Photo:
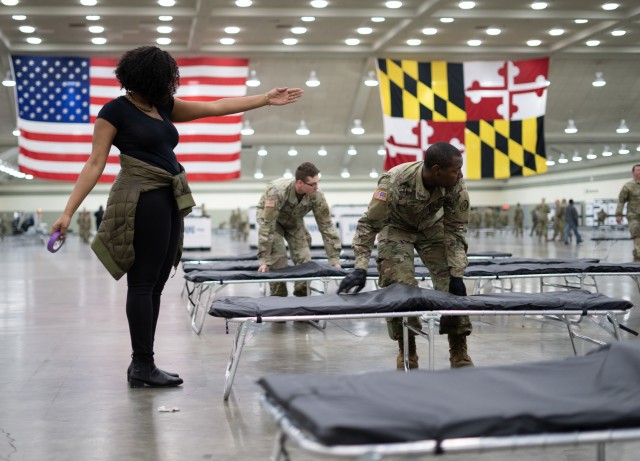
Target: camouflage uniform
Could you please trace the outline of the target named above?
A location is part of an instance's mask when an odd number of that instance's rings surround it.
[[[91,225],[91,217],[90,212],[86,211],[82,211],[78,213],[77,223],[79,227],[79,234],[83,242],[88,244],[90,235]]]
[[[514,216],[515,234],[517,236],[522,236],[523,234],[523,227],[524,213],[522,208],[519,203],[516,207]]]
[[[632,180],[626,183],[621,190],[619,194],[618,203],[616,211],[616,217],[623,217],[623,212],[624,204],[627,203],[627,218],[629,230],[634,242],[633,257],[634,255],[634,262],[640,262],[640,182],[636,182]]]
[[[462,277],[468,263],[466,253],[467,248],[466,235],[469,218],[469,199],[464,180],[449,189],[437,188],[430,192],[424,187],[421,174],[424,161],[398,165],[382,175],[367,211],[359,221],[352,244],[356,255],[355,268],[367,270],[374,241],[378,235],[378,252],[377,265],[379,273],[379,285],[383,287],[396,283],[402,283],[416,286],[414,262],[414,248],[428,269],[435,289],[448,292],[450,276]],[[451,316],[441,318],[440,334],[469,335],[473,327],[468,316]],[[402,318],[387,319],[389,335],[394,340],[402,339]],[[420,321],[413,317],[409,322],[420,329]]]
[[[267,265],[272,269],[279,269],[287,267],[288,263],[285,245],[285,239],[289,246],[293,263],[297,265],[310,261],[311,257],[310,251],[311,237],[304,224],[303,218],[309,211],[313,212],[324,242],[329,264],[334,265],[339,264],[339,257],[341,249],[341,242],[336,228],[332,220],[329,207],[323,193],[319,191],[312,195],[304,195],[299,199],[295,190],[295,179],[280,178],[270,183],[261,198],[257,207],[258,239],[258,258],[261,265]],[[271,283],[271,296],[287,296],[286,283]],[[307,282],[296,282],[294,289],[294,296],[307,296]]]
[[[554,241],[557,235],[559,242],[563,239],[565,228],[566,221],[565,223],[566,204],[561,203],[558,199],[556,202],[556,208],[554,218],[554,232],[553,236],[551,240]]]
[[[545,241],[548,241],[548,235],[547,231],[548,223],[548,214],[550,213],[550,209],[548,205],[544,202],[536,205],[535,211],[537,216],[536,229],[536,234],[538,237],[539,241],[542,240],[543,236]]]
[[[597,216],[597,224],[598,226],[603,225],[605,224],[605,220],[607,216],[607,213],[601,208],[598,213]]]
[[[475,237],[479,237],[479,230],[481,226],[482,221],[482,217],[480,211],[476,208],[472,208],[470,212],[469,223],[469,228],[475,230]]]
[[[495,212],[492,207],[488,207],[484,209],[483,213],[484,225],[487,230],[487,236],[493,236],[494,234],[493,230],[495,227]]]

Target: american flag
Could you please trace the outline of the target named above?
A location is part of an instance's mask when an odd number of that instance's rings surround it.
[[[107,102],[123,93],[113,71],[118,63],[116,59],[12,55],[18,116],[19,140],[19,164],[21,171],[43,179],[66,181],[75,181],[91,152],[93,124],[100,109]],[[178,160],[184,167],[190,181],[222,181],[240,177],[240,162],[242,113],[227,116],[205,118],[193,122],[176,124],[181,139],[175,150]],[[176,59],[180,68],[181,84],[175,97],[191,101],[212,101],[225,97],[246,95],[247,59],[196,57]],[[119,170],[119,151],[113,146],[100,182],[113,182]]]

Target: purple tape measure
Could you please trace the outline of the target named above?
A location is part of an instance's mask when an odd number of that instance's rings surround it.
[[[47,248],[49,252],[54,253],[58,251],[62,246],[64,243],[64,238],[61,238],[61,231],[57,231],[52,234],[52,235],[47,245]]]

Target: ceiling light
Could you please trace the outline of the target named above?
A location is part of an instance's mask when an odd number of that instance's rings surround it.
[[[612,151],[610,150],[609,146],[605,146],[603,150],[602,155],[603,157],[607,157],[612,155]]]
[[[574,22],[577,24],[584,24],[588,23],[588,19],[584,19],[580,18],[579,19],[575,19]]]
[[[315,8],[325,8],[328,4],[328,2],[324,0],[314,0],[310,2],[311,6]]]
[[[257,179],[261,179],[265,176],[264,175],[259,168],[254,174],[254,178]]]
[[[377,23],[384,22],[385,20],[385,18],[383,17],[373,17],[372,16],[371,21]]]
[[[6,6],[15,6],[18,4],[18,0],[2,0],[1,3]]]
[[[175,5],[175,0],[158,0],[158,4],[161,6],[166,7],[171,7]]]
[[[624,155],[629,154],[630,151],[626,144],[621,144],[621,145],[618,151],[619,154]]]
[[[382,145],[380,145],[377,151],[378,155],[382,156],[386,155],[386,148]]]
[[[16,136],[16,137],[20,135],[20,130],[16,128],[12,132],[13,135]]]
[[[249,7],[252,5],[252,1],[250,0],[236,0],[235,4],[239,7]]]
[[[304,136],[309,135],[310,131],[306,125],[305,121],[303,120],[301,120],[299,126],[296,130],[296,134],[302,136]]]
[[[263,157],[268,155],[268,152],[264,145],[261,145],[258,150],[257,152],[258,156],[259,156]]]
[[[351,129],[351,133],[355,135],[361,135],[365,133],[365,129],[361,126],[361,121],[360,119],[356,119],[355,118],[353,127]]]
[[[615,37],[624,36],[626,34],[626,30],[615,30],[611,32],[612,37],[613,36],[617,36]]]
[[[369,87],[374,87],[378,86],[379,83],[377,79],[374,71],[369,71],[367,76],[364,81],[364,84]]]
[[[548,4],[545,2],[534,2],[530,5],[532,9],[537,10],[541,10],[547,8]]]
[[[592,160],[597,158],[597,156],[595,153],[593,148],[590,148],[586,156],[587,159]]]
[[[594,47],[599,45],[600,43],[600,41],[598,40],[589,40],[585,42],[585,46],[586,45],[590,47]]]
[[[597,87],[601,87],[607,84],[603,77],[603,72],[596,72],[595,74],[595,78],[592,83],[592,86]]]
[[[156,43],[160,45],[168,45],[171,43],[171,39],[167,37],[160,37],[156,39]]]
[[[477,39],[470,39],[472,40],[468,40],[467,43],[468,45],[473,47],[480,46],[482,43],[482,41]]]
[[[250,87],[258,87],[261,83],[259,79],[257,77],[256,71],[251,69],[249,78],[246,82],[246,85]]]
[[[360,44],[360,40],[356,38],[349,38],[345,40],[345,43],[350,46],[355,46]]]
[[[549,155],[546,160],[546,165],[549,166],[553,166],[555,165],[555,161],[554,161],[552,156],[550,155]]]
[[[554,36],[560,36],[564,34],[565,32],[565,30],[560,28],[555,28],[550,30],[549,31],[549,35]]]
[[[81,5],[86,6],[94,6],[97,4],[97,0],[80,0]]]
[[[95,25],[97,26],[92,26],[88,27],[89,32],[94,33],[100,33],[104,32],[104,27]]]
[[[173,20],[173,16],[167,15],[162,15],[158,17],[159,20],[164,22],[168,22]]]
[[[289,30],[294,34],[298,34],[297,35],[303,34],[307,32],[307,28],[306,27],[298,26],[297,27],[293,27]]]
[[[373,179],[378,178],[379,175],[375,168],[373,168],[369,174],[369,177]]]
[[[494,36],[500,35],[502,31],[501,30],[500,28],[496,27],[488,27],[485,32],[489,35]]]
[[[541,45],[541,40],[535,39],[531,39],[526,42],[527,45],[531,47],[536,47]]]
[[[241,130],[241,134],[245,136],[249,136],[253,135],[255,131],[254,130],[251,126],[249,120],[244,120]]]
[[[347,154],[351,156],[353,156],[357,155],[357,150],[354,145],[350,145],[347,150]]]
[[[401,8],[402,6],[402,2],[393,0],[394,1],[387,1],[385,2],[385,6],[390,9],[394,9]]]
[[[320,146],[320,147],[317,152],[319,156],[327,156],[328,153],[325,147],[326,146]]]
[[[620,6],[619,5],[618,3],[606,3],[602,5],[602,9],[606,10],[607,11],[611,11],[616,9]]]
[[[30,44],[32,44],[36,45],[41,43],[42,41],[43,40],[37,37],[29,37],[25,40]]]
[[[103,45],[107,43],[107,39],[103,37],[95,37],[91,39],[91,41],[92,43],[98,45]]]
[[[624,119],[622,119],[616,131],[619,134],[624,134],[629,132],[629,129]]]
[[[442,17],[444,18],[440,18],[440,22],[445,23],[450,23],[454,22],[454,18],[448,17]]]
[[[19,27],[19,30],[24,33],[31,33],[35,32],[35,27],[26,25]]]
[[[291,146],[288,151],[288,155],[293,157],[298,155],[298,152],[294,146]]]
[[[558,161],[558,163],[563,164],[568,163],[568,159],[566,157],[564,153],[562,153],[559,158]]]
[[[287,179],[291,179],[293,177],[292,173],[290,169],[285,169],[285,171],[283,175],[283,177]]]
[[[301,16],[301,21],[306,22],[311,22],[315,21],[315,17],[311,16],[303,16],[302,18]]]
[[[344,168],[341,173],[341,177],[345,179],[349,178],[350,176],[350,174],[347,168]]]
[[[433,27],[427,27],[422,29],[422,33],[425,35],[433,35],[437,34],[437,29]]]
[[[12,15],[12,19],[16,20],[17,21],[21,21],[26,20],[27,16],[26,15],[16,14],[17,15]]]
[[[2,81],[2,85],[6,87],[14,87],[16,84],[15,80],[13,79],[10,71],[8,71],[5,76],[4,80]]]
[[[236,26],[229,26],[224,28],[224,32],[231,35],[236,34],[240,32],[240,28]]]
[[[475,2],[471,1],[462,1],[457,5],[462,9],[471,9],[475,7]]]
[[[320,85],[320,81],[317,77],[316,71],[312,70],[310,73],[308,80],[306,81],[306,85],[309,87],[316,87]]]
[[[296,45],[298,42],[298,40],[294,38],[286,38],[282,40],[283,44],[290,46]]]
[[[406,41],[407,45],[412,46],[418,46],[422,43],[420,39],[409,39]]]
[[[575,124],[575,123],[574,119],[569,119],[566,127],[564,131],[568,134],[573,134],[578,132],[578,130]]]
[[[574,151],[574,154],[572,158],[572,161],[578,162],[583,160],[582,156],[580,154],[578,150]]]
[[[360,27],[356,30],[358,34],[364,35],[368,35],[372,33],[373,31],[374,30],[370,27]]]
[[[636,146],[636,151],[640,152],[640,144],[638,144],[637,148]]]
[[[224,37],[220,39],[220,43],[224,45],[232,45],[235,43],[235,39],[230,37]]]

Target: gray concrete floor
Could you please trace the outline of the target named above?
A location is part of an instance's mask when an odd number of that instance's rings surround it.
[[[49,254],[37,238],[7,238],[0,242],[0,461],[82,460],[268,460],[277,426],[259,404],[260,393],[255,381],[265,374],[290,371],[338,373],[394,369],[397,345],[387,339],[384,321],[331,321],[324,332],[304,323],[268,324],[259,329],[246,346],[229,401],[222,402],[224,374],[232,340],[220,319],[208,318],[200,337],[191,331],[181,292],[183,281],[180,269],[166,286],[156,341],[156,360],[159,367],[180,373],[186,383],[175,389],[128,389],[125,374],[131,352],[124,309],[126,281],[113,282],[88,247],[72,236],[57,254]],[[473,317],[475,331],[470,340],[470,353],[478,367],[559,358],[573,355],[569,340],[562,326],[520,317]],[[594,233],[586,232],[584,244],[540,243],[528,236],[518,239],[504,232],[491,237],[470,238],[470,251],[503,250],[519,257],[561,258],[606,257],[611,262],[631,260],[631,241],[621,241],[610,247],[589,240]],[[452,460],[596,460],[593,447],[555,448],[447,457]],[[610,277],[601,279],[600,292],[640,302],[637,286],[628,278]],[[607,448],[608,460],[637,461],[640,443],[626,443]],[[250,251],[246,244],[215,235],[212,254],[237,254]],[[260,296],[258,285],[231,285],[222,292],[227,295]],[[446,339],[436,340],[436,368],[447,367]],[[610,336],[587,322],[581,331],[609,342]],[[621,321],[636,330],[640,329],[640,315],[634,310]],[[522,279],[516,286],[517,291],[536,291],[536,282]],[[316,459],[291,448],[292,459]],[[578,340],[579,354],[597,346]],[[160,406],[180,408],[171,414],[157,411]],[[427,343],[419,343],[419,352],[426,361]],[[624,341],[638,341],[637,337],[624,333]]]

